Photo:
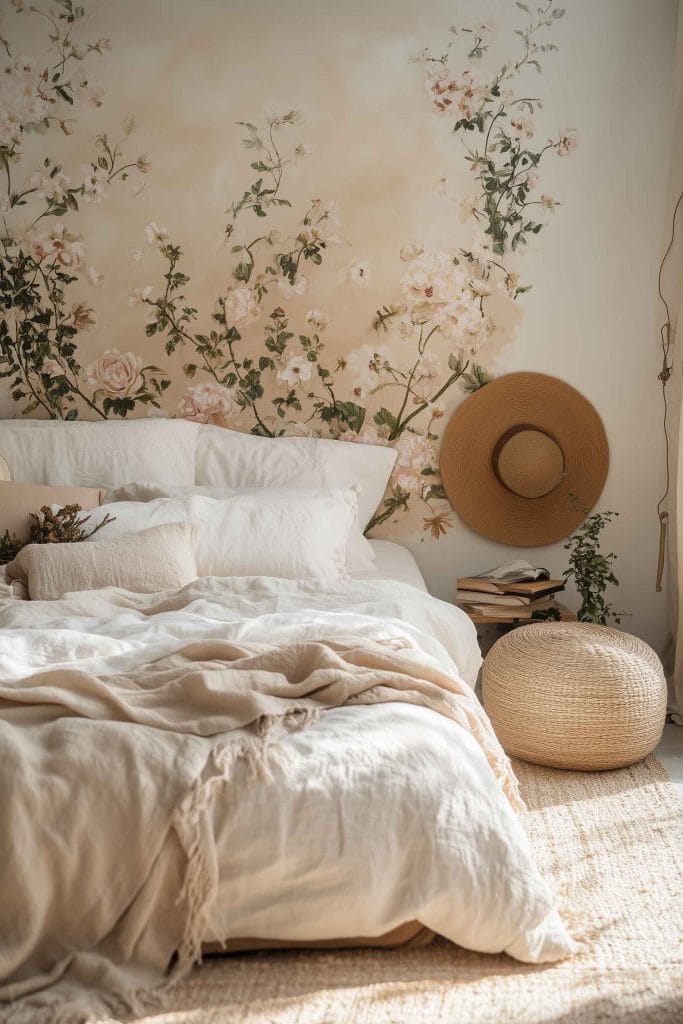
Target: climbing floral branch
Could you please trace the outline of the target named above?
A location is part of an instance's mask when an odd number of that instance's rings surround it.
[[[82,202],[96,205],[109,198],[111,183],[148,173],[149,163],[144,156],[127,161],[122,150],[134,128],[132,118],[124,123],[121,138],[113,142],[105,132],[97,136],[94,160],[81,168],[81,180],[74,184],[62,165],[46,156],[38,169],[26,171],[21,147],[26,136],[38,132],[47,136],[56,128],[71,136],[76,118],[71,116],[84,101],[100,108],[104,92],[91,78],[85,64],[91,54],[103,55],[110,47],[109,39],[82,42],[76,37],[86,11],[69,0],[59,0],[54,7],[25,6],[22,0],[13,0],[15,16],[27,15],[47,23],[48,53],[42,61],[13,57],[11,42],[2,40],[9,62],[3,70],[3,93],[0,114],[0,163],[7,189],[0,194],[0,378],[7,379],[12,400],[22,403],[25,416],[39,409],[52,418],[76,418],[84,405],[94,416],[125,415],[139,403],[158,405],[158,398],[169,383],[155,366],[146,366],[130,352],[121,363],[117,352],[109,352],[83,370],[76,353],[81,335],[96,326],[97,317],[89,302],[77,294],[83,284],[98,286],[103,276],[86,264],[86,242],[72,225]],[[105,363],[117,371],[100,380]]]
[[[526,3],[515,3],[526,20],[515,32],[520,50],[491,75],[483,71],[481,65],[488,48],[484,43],[493,30],[490,24],[472,27],[452,27],[451,32],[475,40],[465,57],[466,68],[456,74],[451,68],[451,48],[437,57],[425,49],[418,59],[425,67],[425,85],[435,110],[452,122],[452,133],[464,143],[467,163],[477,186],[476,193],[462,202],[463,215],[472,218],[481,225],[493,255],[505,259],[528,242],[530,236],[538,235],[544,226],[543,214],[554,211],[558,203],[553,197],[540,191],[540,163],[551,151],[561,157],[570,154],[577,144],[574,129],[563,129],[543,143],[538,140],[535,116],[542,106],[540,98],[516,89],[527,68],[542,72],[541,59],[557,50],[557,46],[547,39],[547,34],[565,14],[565,10],[549,0],[534,13]]]

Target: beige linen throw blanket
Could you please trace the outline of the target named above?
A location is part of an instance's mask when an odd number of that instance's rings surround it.
[[[268,772],[269,759],[278,757],[278,733],[307,725],[330,708],[398,701],[427,707],[457,723],[476,739],[513,807],[521,807],[515,777],[480,705],[469,688],[457,678],[394,649],[401,641],[376,642],[338,637],[333,640],[297,643],[283,647],[215,641],[192,642],[176,653],[117,675],[96,675],[82,669],[49,669],[0,686],[0,853],[0,1020],[15,1024],[61,1024],[153,1006],[159,993],[198,958],[208,913],[217,885],[216,853],[211,824],[212,801],[218,787],[228,786],[235,759],[246,758],[256,771]]]

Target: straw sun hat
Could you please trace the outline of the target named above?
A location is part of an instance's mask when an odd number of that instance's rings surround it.
[[[445,432],[440,457],[440,472],[444,488],[454,510],[471,529],[489,538],[514,546],[542,546],[564,538],[580,524],[585,514],[574,506],[569,494],[576,493],[582,505],[592,508],[604,487],[610,455],[605,430],[596,409],[579,392],[560,379],[538,373],[520,372],[500,377],[474,393],[457,408]]]

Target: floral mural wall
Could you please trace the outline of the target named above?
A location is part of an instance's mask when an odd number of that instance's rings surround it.
[[[0,22],[0,378],[6,415],[91,419],[165,414],[267,435],[301,433],[395,446],[398,456],[390,487],[372,525],[399,523],[437,540],[454,526],[437,471],[439,438],[456,403],[495,376],[497,352],[513,343],[533,281],[524,274],[524,249],[538,245],[560,201],[543,183],[547,162],[569,156],[576,145],[576,131],[543,122],[543,67],[557,49],[565,11],[553,0],[540,6],[515,3],[515,24],[456,20],[431,27],[425,47],[397,60],[390,79],[415,94],[408,117],[387,128],[409,141],[431,136],[439,148],[440,164],[419,169],[393,212],[391,188],[365,195],[360,177],[351,231],[338,191],[349,193],[348,171],[326,158],[327,146],[338,132],[338,110],[315,110],[316,147],[308,143],[306,104],[259,109],[248,84],[230,94],[229,109],[239,114],[226,124],[199,118],[195,144],[204,136],[228,158],[230,181],[240,186],[216,203],[216,187],[197,193],[179,178],[172,185],[173,159],[180,159],[194,140],[165,134],[160,162],[145,142],[149,99],[141,94],[117,125],[107,113],[131,99],[113,71],[106,91],[100,83],[103,65],[125,70],[127,39],[98,33],[103,9],[60,0],[47,4],[10,0]],[[412,196],[417,207],[426,193],[443,205],[417,238],[407,235],[378,261],[366,257],[377,207],[401,220]],[[184,238],[185,206],[203,200],[216,226],[202,248]],[[229,38],[240,5],[209,5]],[[201,142],[192,165],[199,180],[212,173],[210,158]],[[164,35],[160,37],[154,60],[163,65]],[[387,156],[387,180],[397,171]],[[378,142],[372,160],[384,156]]]

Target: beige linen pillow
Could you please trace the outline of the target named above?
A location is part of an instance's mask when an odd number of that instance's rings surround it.
[[[31,600],[54,600],[66,593],[110,587],[117,587],[139,593],[151,593],[183,587],[197,578],[195,549],[197,528],[194,524],[177,522],[156,526],[132,535],[89,543],[27,544],[6,568],[6,578],[26,583]]]
[[[27,483],[0,481],[0,536],[6,531],[17,536],[20,541],[29,540],[31,524],[30,513],[37,513],[42,506],[55,504],[64,505],[78,504],[85,511],[100,505],[106,493],[105,489],[40,485]]]

